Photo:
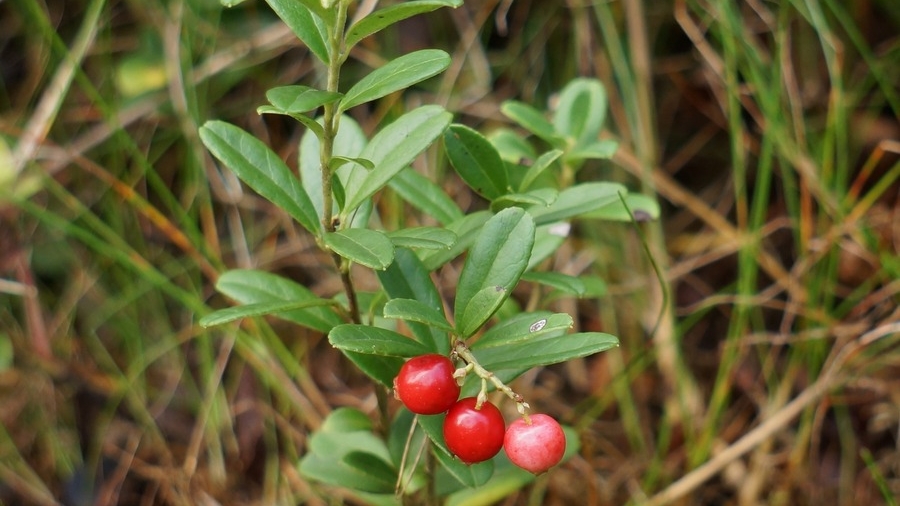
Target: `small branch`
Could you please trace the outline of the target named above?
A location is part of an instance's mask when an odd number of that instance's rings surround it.
[[[477,359],[465,343],[461,340],[457,340],[454,345],[453,352],[464,361],[468,364],[465,367],[461,368],[454,373],[454,377],[461,378],[470,372],[473,372],[482,379],[482,387],[477,397],[475,409],[479,409],[486,399],[487,389],[487,382],[489,381],[494,385],[497,390],[502,392],[516,403],[518,412],[525,418],[526,422],[531,424],[526,410],[531,408],[521,395],[516,393],[507,385],[493,374],[478,363]]]

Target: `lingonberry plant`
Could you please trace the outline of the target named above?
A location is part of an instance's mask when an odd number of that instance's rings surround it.
[[[298,469],[306,478],[350,490],[358,498],[382,505],[419,497],[433,504],[440,495],[452,498],[470,488],[511,487],[489,491],[492,497],[515,489],[577,450],[577,440],[546,416],[529,413],[529,404],[509,384],[527,370],[600,352],[618,345],[616,337],[600,332],[569,332],[574,325],[571,315],[539,309],[545,297],[591,297],[603,293],[602,280],[547,271],[548,260],[568,238],[572,219],[632,220],[657,216],[655,203],[612,182],[578,182],[577,173],[587,160],[610,158],[617,143],[599,138],[607,106],[603,85],[593,79],[575,79],[560,92],[552,116],[522,102],[506,101],[500,110],[518,126],[484,134],[461,124],[452,124],[452,114],[436,104],[408,110],[368,138],[347,111],[416,85],[448,68],[451,58],[444,50],[425,49],[396,57],[354,83],[342,83],[341,72],[355,44],[406,18],[445,7],[459,8],[463,0],[418,0],[398,2],[364,13],[376,3],[350,0],[266,0],[318,60],[325,76],[323,89],[294,84],[270,89],[258,113],[293,117],[305,131],[299,145],[298,175],[267,145],[238,126],[214,119],[200,127],[201,140],[214,156],[257,193],[282,209],[331,257],[342,293],[319,295],[289,279],[258,270],[234,270],[221,274],[215,288],[239,304],[204,316],[200,324],[208,326],[269,314],[328,335],[328,341],[374,381],[379,401],[379,429],[376,433],[371,415],[347,408],[336,409],[308,440]],[[441,187],[410,164],[440,138],[452,169],[487,204],[474,211],[463,211]],[[392,191],[419,212],[408,217],[408,228],[379,229],[379,195]],[[376,293],[360,293],[350,266],[373,269],[381,285]],[[448,267],[458,271],[455,286],[435,286],[432,274]],[[504,431],[503,403],[521,418]],[[389,393],[394,386],[405,408],[391,403]],[[499,453],[505,438],[509,460]],[[510,297],[518,286],[523,296]]]

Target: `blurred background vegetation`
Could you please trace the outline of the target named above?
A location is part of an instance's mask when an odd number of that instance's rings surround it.
[[[615,179],[660,200],[662,220],[638,225],[582,222],[555,269],[571,274],[600,273],[608,281],[608,295],[599,300],[556,300],[553,307],[577,315],[578,327],[620,335],[619,350],[532,372],[515,385],[536,407],[577,428],[583,444],[580,455],[499,504],[894,505],[900,492],[900,161],[900,5],[894,0],[621,0],[467,0],[462,8],[418,17],[366,41],[353,55],[344,74],[348,83],[390,58],[423,46],[450,51],[455,62],[444,75],[355,115],[367,132],[411,105],[439,102],[483,132],[506,125],[498,104],[512,98],[552,109],[554,93],[575,76],[601,78],[611,96],[606,135],[622,142],[615,159],[580,173],[585,179]],[[289,275],[324,296],[339,291],[328,261],[285,217],[217,167],[198,141],[197,126],[210,117],[233,121],[261,137],[295,167],[300,131],[296,124],[254,113],[269,86],[321,82],[321,69],[261,0],[223,9],[216,0],[0,0],[0,504],[336,504],[354,499],[305,480],[295,467],[310,432],[337,406],[375,407],[373,387],[318,335],[269,319],[205,331],[195,322],[212,308],[227,305],[211,287],[225,267],[254,267]],[[465,210],[482,205],[454,179],[436,148],[419,167],[438,179]],[[396,196],[385,194],[378,207],[386,225],[416,219]]]

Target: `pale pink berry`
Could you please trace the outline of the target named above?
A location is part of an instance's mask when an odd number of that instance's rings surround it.
[[[513,422],[507,429],[504,440],[504,449],[511,462],[520,467],[534,474],[541,474],[560,462],[565,452],[566,444],[564,432],[558,422],[551,417],[544,414],[535,414],[528,417],[529,425],[524,417]]]

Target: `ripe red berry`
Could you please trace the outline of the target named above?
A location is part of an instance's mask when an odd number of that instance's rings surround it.
[[[512,463],[534,474],[540,474],[559,463],[565,452],[566,444],[564,432],[558,422],[546,414],[535,414],[529,416],[530,424],[521,418],[511,423],[505,435],[504,444],[506,453]]]
[[[402,366],[398,375],[394,380],[394,386],[396,395],[412,413],[427,415],[439,414],[447,411],[458,399],[460,392],[460,388],[453,376],[455,369],[453,364],[447,356],[436,354],[427,354],[410,359]]]
[[[501,414],[497,407],[487,401],[483,403],[480,409],[475,410],[476,402],[476,397],[469,397],[460,400],[449,409],[443,425],[443,434],[448,449],[462,461],[467,464],[471,464],[488,460],[498,453],[503,444],[505,428],[505,423]]]

